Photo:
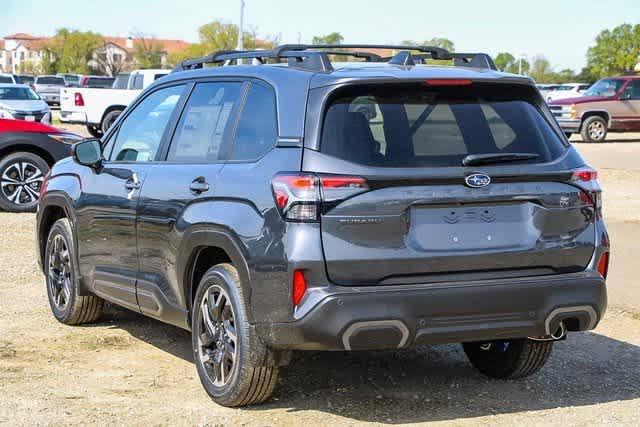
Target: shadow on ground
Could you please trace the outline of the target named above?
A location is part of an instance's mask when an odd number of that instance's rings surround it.
[[[330,413],[357,421],[372,421],[392,424],[461,419],[555,408],[566,408],[640,398],[640,347],[595,333],[574,333],[565,341],[556,343],[552,356],[544,369],[530,378],[516,381],[496,381],[487,379],[472,369],[458,345],[420,347],[405,351],[355,352],[312,352],[298,353],[289,367],[283,369],[273,400],[265,405],[245,409],[255,411],[271,408],[283,408],[290,412],[312,410]],[[165,351],[187,360],[192,361],[189,333],[122,309],[109,308],[105,322]]]

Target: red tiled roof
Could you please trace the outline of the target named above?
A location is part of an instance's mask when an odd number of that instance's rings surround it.
[[[5,39],[26,40],[33,40],[42,39],[43,37],[34,36],[26,33],[17,33],[9,35],[8,35],[4,37]]]
[[[166,39],[148,39],[149,42],[157,43],[162,46],[163,51],[167,53],[171,53],[180,51],[185,49],[191,44],[182,40]],[[126,51],[131,52],[133,51],[133,48],[126,47],[128,38],[124,37],[116,37],[106,36],[102,38],[105,40],[105,43],[111,43],[116,45]],[[141,40],[134,38],[133,41],[134,46],[137,44],[141,43]]]

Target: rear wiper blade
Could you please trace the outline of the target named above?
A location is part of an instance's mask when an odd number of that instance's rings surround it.
[[[472,154],[468,155],[462,159],[462,164],[465,166],[470,166],[483,164],[498,163],[526,160],[534,159],[540,156],[534,153],[490,153],[488,154]]]

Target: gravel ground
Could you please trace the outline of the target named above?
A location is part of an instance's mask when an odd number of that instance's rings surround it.
[[[595,332],[571,334],[567,340],[557,344],[547,366],[537,375],[525,380],[511,382],[487,380],[472,369],[458,346],[421,347],[403,352],[306,353],[298,355],[284,372],[272,403],[249,409],[223,409],[210,401],[201,387],[191,359],[189,333],[116,307],[109,307],[101,323],[82,327],[69,327],[56,322],[50,314],[42,277],[35,264],[34,215],[0,213],[0,256],[6,262],[0,263],[0,424],[15,425],[53,424],[216,425],[322,425],[374,423],[385,424],[409,424],[429,422],[457,425],[492,425],[547,424],[564,426],[594,424],[638,425],[640,414],[640,311],[632,308],[640,293],[635,275],[631,273],[638,241],[633,238],[640,224],[637,212],[640,171],[616,169],[619,144],[604,145],[578,144],[578,148],[600,170],[605,192],[606,213],[616,250],[609,283],[611,308]],[[640,154],[640,144],[630,144],[621,158]],[[615,264],[617,254],[628,256],[623,264]],[[618,291],[623,285],[635,291],[628,295]]]

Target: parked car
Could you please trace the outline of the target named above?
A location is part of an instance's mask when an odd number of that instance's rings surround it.
[[[106,76],[83,76],[80,81],[79,87],[98,88],[112,88],[115,78]]]
[[[11,74],[0,74],[0,83],[5,84],[16,84],[17,82],[13,75]]]
[[[129,74],[125,88],[118,89],[69,88],[61,91],[60,121],[65,123],[86,125],[90,134],[99,138],[116,120],[129,103],[134,100],[141,90],[160,78],[168,74],[170,70],[153,70],[136,70]],[[117,78],[114,87],[121,85]]]
[[[640,131],[640,76],[623,76],[601,79],[588,89],[581,97],[553,100],[550,104],[550,108],[554,116],[566,134],[570,136],[574,133],[580,133],[583,140],[589,142],[600,142],[604,141],[608,132]]]
[[[547,94],[557,89],[560,85],[556,84],[536,84],[536,86],[543,97],[545,100]]]
[[[28,85],[33,88],[33,85],[35,81],[35,76],[31,75],[23,74],[15,76],[17,77],[17,83]]]
[[[51,111],[48,105],[29,86],[20,84],[4,84],[0,83],[0,118],[41,122],[47,124],[51,122]]]
[[[175,72],[146,88],[101,139],[89,139],[74,146],[73,158],[57,162],[44,186],[37,216],[38,247],[52,313],[63,324],[80,324],[99,320],[105,300],[191,331],[195,366],[206,392],[220,405],[241,406],[268,400],[293,350],[326,350],[403,349],[420,344],[460,343],[472,364],[490,378],[521,378],[542,369],[555,342],[571,332],[594,329],[605,313],[609,241],[603,219],[597,174],[566,139],[531,79],[498,72],[488,54],[453,54],[438,48],[415,47],[437,59],[455,59],[466,66],[416,65],[410,53],[401,50],[389,63],[373,58],[370,62],[331,64],[329,54],[314,46],[292,45],[265,51],[220,53],[184,63]],[[243,57],[257,65],[204,67],[207,63],[232,63]],[[368,46],[342,45],[363,52]]]
[[[61,77],[63,78],[65,82],[65,86],[70,87],[77,87],[80,85],[80,81],[83,76],[84,75],[79,74],[67,73],[59,73],[55,76]]]
[[[585,93],[590,86],[590,84],[578,83],[567,83],[561,85],[555,89],[548,92],[545,96],[546,101],[550,102],[557,99],[573,98],[578,97]]]
[[[44,75],[40,76],[37,76],[34,82],[34,87],[37,94],[49,105],[60,104],[60,90],[66,87],[65,81],[62,77],[50,75]]]
[[[53,164],[57,161],[70,155],[70,145],[81,140],[81,136],[40,123],[0,118],[0,209],[15,212],[35,211],[44,178]]]

